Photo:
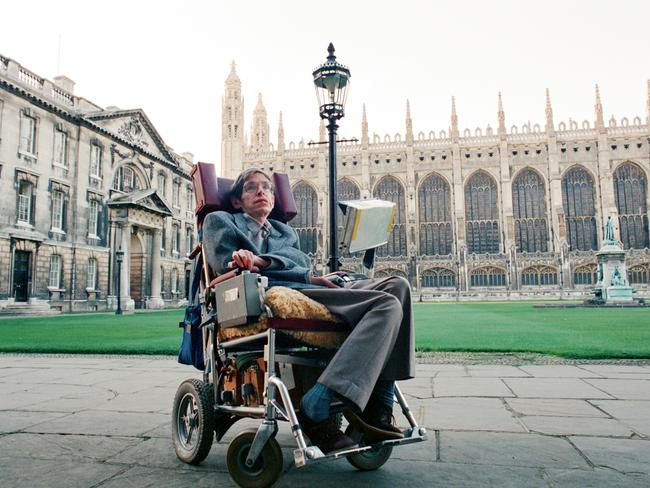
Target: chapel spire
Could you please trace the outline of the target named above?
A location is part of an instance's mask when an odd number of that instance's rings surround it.
[[[369,143],[368,130],[368,125],[366,111],[366,106],[364,102],[363,106],[362,111],[361,138],[361,143],[363,147],[367,147]]]
[[[501,139],[505,139],[506,134],[505,121],[505,115],[503,107],[501,91],[498,94],[498,115],[497,113],[498,121],[498,134]]]
[[[269,144],[269,127],[267,119],[267,113],[262,101],[262,94],[258,93],[258,101],[253,114],[253,120],[251,130],[251,149],[254,151],[264,151],[268,150]]]
[[[408,99],[407,98],[406,105],[406,138],[407,144],[413,145],[413,131],[411,115],[410,108],[410,103]]]
[[[278,129],[278,141],[277,148],[278,152],[283,152],[285,148],[285,137],[283,125],[283,119],[281,110],[279,114]]]
[[[458,119],[456,111],[455,97],[453,95],[452,97],[451,126],[450,135],[452,139],[458,139],[459,135],[458,124]]]
[[[595,125],[597,129],[601,131],[605,129],[603,111],[598,84],[595,84]]]
[[[549,89],[546,87],[546,105],[545,109],[546,125],[546,131],[548,135],[554,133],[554,129],[553,112],[551,102]]]

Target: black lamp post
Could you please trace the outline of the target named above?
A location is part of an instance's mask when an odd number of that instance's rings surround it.
[[[117,276],[118,280],[117,283],[117,306],[115,314],[120,315],[122,314],[121,303],[121,267],[123,260],[124,252],[120,247],[115,253],[116,257],[117,269]]]
[[[321,118],[328,121],[327,127],[329,134],[329,185],[330,259],[329,264],[330,272],[337,271],[339,267],[338,256],[337,222],[337,187],[336,150],[337,120],[344,116],[344,107],[350,82],[350,72],[348,68],[338,63],[334,54],[334,47],[331,42],[328,47],[328,54],[327,61],[312,72],[319,105]]]

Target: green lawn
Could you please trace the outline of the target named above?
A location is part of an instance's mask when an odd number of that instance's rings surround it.
[[[415,307],[416,329],[416,346],[418,350],[431,351],[518,352],[536,352],[576,358],[650,358],[650,308],[534,308],[532,303],[466,303],[419,304]]]
[[[534,308],[532,303],[463,303],[415,304],[416,332],[416,348],[422,351],[527,352],[533,352],[580,358],[650,358],[650,309],[584,309]],[[184,312],[178,309],[159,312],[140,313],[118,317],[112,314],[68,315],[0,320],[0,352],[134,354],[177,354],[182,332],[177,325]]]

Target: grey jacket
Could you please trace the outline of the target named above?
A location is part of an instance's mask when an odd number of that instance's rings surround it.
[[[267,241],[267,250],[264,254],[248,236],[248,225],[247,220],[241,213],[231,214],[227,212],[217,211],[209,214],[204,221],[203,229],[204,259],[214,273],[220,274],[229,271],[228,264],[232,259],[232,253],[239,249],[245,249],[272,262],[269,266],[261,270],[261,274],[269,278],[269,286],[280,285],[296,288],[310,288],[315,287],[308,282],[311,274],[311,262],[309,256],[300,250],[298,235],[292,227],[275,220],[269,219],[271,228]]]

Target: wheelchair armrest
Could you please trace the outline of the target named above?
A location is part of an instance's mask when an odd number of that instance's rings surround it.
[[[220,283],[230,279],[238,275],[240,271],[239,269],[234,269],[217,277],[210,282],[208,286],[211,288],[215,286]]]
[[[201,244],[198,244],[188,255],[187,257],[192,260],[202,252]]]

